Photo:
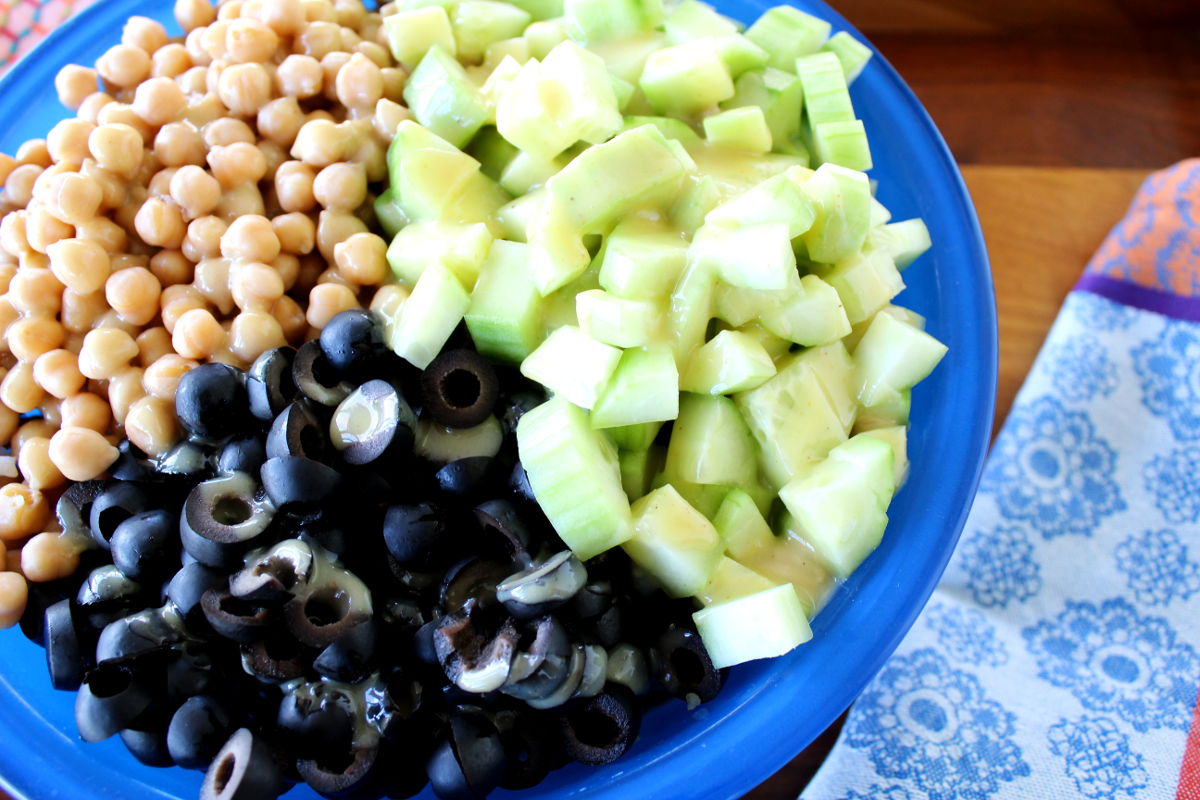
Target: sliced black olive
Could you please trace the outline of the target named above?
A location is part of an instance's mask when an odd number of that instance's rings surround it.
[[[603,580],[592,580],[581,589],[571,600],[568,606],[570,613],[575,617],[582,620],[593,620],[608,611],[613,605],[613,587],[610,581]],[[593,573],[589,565],[589,576]]]
[[[336,406],[350,394],[354,387],[344,379],[341,373],[333,367],[325,356],[318,340],[312,340],[302,345],[296,354],[293,364],[293,378],[300,392],[313,401],[324,406]]]
[[[303,518],[314,518],[322,514],[341,489],[341,475],[334,469],[316,461],[299,457],[270,458],[262,467],[261,474],[263,485],[270,500],[279,511]]]
[[[254,736],[250,730],[243,728],[235,732],[220,750],[206,772],[200,795],[201,800],[274,800],[286,789],[286,781],[266,742]]]
[[[463,497],[468,497],[480,494],[488,486],[494,461],[491,457],[472,457],[453,461],[439,469],[434,476],[440,490],[448,494]]]
[[[495,457],[501,452],[504,441],[504,432],[499,420],[490,415],[483,423],[469,428],[455,428],[444,426],[426,416],[419,420],[413,450],[424,459],[439,467],[457,460],[478,457]]]
[[[276,545],[233,576],[228,583],[231,594],[256,605],[266,607],[278,607],[291,600],[299,589],[307,583],[314,569],[314,555],[311,547],[302,540],[290,539]]]
[[[546,401],[544,394],[532,392],[517,392],[512,395],[504,405],[502,420],[506,434],[510,435],[514,434],[521,417]]]
[[[426,368],[422,376],[422,387],[426,411],[435,420],[444,425],[457,428],[468,428],[480,424],[490,416],[497,400],[499,383],[495,370],[489,362],[473,350],[450,350],[442,353]]]
[[[180,535],[184,550],[202,563],[216,567],[231,568],[237,565],[252,540],[267,530],[273,517],[272,506],[265,502],[253,477],[242,472],[217,478],[198,483],[185,500],[180,527]]]
[[[317,673],[327,678],[344,682],[355,683],[365,677],[374,659],[378,632],[377,627],[373,621],[369,620],[352,628],[344,635],[324,649],[313,662],[313,667]]]
[[[313,790],[325,797],[336,798],[356,797],[361,795],[377,782],[377,768],[380,752],[378,745],[367,748],[362,747],[354,748],[348,755],[333,757],[327,753],[320,758],[298,760],[296,766],[301,779]]]
[[[325,357],[333,368],[344,373],[362,377],[368,375],[388,353],[379,322],[371,312],[359,309],[341,312],[333,317],[322,330],[319,339],[321,349]]]
[[[61,588],[63,584],[58,582],[41,584],[29,582],[25,607],[19,620],[20,629],[28,640],[40,646],[45,647],[44,630],[45,613],[48,608],[63,599]],[[15,554],[9,558],[16,558]]]
[[[427,773],[434,792],[443,800],[481,800],[500,784],[505,774],[505,758],[504,747],[494,726],[481,714],[451,716],[449,733],[437,745],[427,765]]]
[[[185,641],[173,647],[175,657],[167,660],[164,674],[167,697],[178,702],[208,690],[214,678],[215,667],[212,650],[209,645],[196,641]]]
[[[343,693],[324,683],[303,683],[285,694],[278,710],[277,723],[292,751],[302,758],[320,758],[331,753],[349,755],[355,726],[352,702]]]
[[[229,580],[223,573],[198,562],[193,562],[179,569],[167,585],[165,590],[166,598],[172,602],[184,618],[187,625],[193,629],[207,626],[201,607],[201,599],[204,593],[210,589],[227,586]]]
[[[297,391],[292,375],[292,371],[295,349],[290,347],[279,347],[262,353],[252,364],[247,375],[247,386],[249,405],[252,414],[260,420],[268,421],[276,417],[294,397]]]
[[[484,694],[501,688],[508,679],[520,637],[513,621],[506,618],[497,631],[490,630],[473,602],[467,606],[443,618],[434,632],[434,647],[447,678],[465,692]]]
[[[108,738],[124,728],[151,706],[152,695],[135,677],[133,670],[128,666],[102,663],[87,674],[76,698],[75,711],[76,725],[82,739],[87,742],[98,742]]]
[[[612,763],[626,753],[636,738],[640,727],[640,715],[632,693],[624,686],[610,686],[606,691],[567,711],[561,718],[561,730],[567,754],[573,760],[596,766]]]
[[[64,599],[48,607],[44,614],[44,639],[51,684],[55,689],[66,690],[77,690],[83,679],[87,665],[73,617],[70,600]]]
[[[571,551],[565,550],[552,556],[541,563],[509,576],[496,586],[497,597],[509,612],[519,618],[525,619],[539,616],[565,603],[577,594],[587,582],[587,569]]]
[[[648,692],[650,683],[649,666],[645,655],[642,650],[627,643],[620,643],[608,651],[606,674],[608,682],[622,685],[640,697]]]
[[[233,731],[234,725],[233,717],[227,705],[210,695],[199,695],[188,699],[174,712],[167,731],[167,745],[169,753],[175,763],[184,768],[204,770],[209,766]]]
[[[418,419],[394,385],[382,380],[371,380],[357,388],[338,405],[330,423],[330,439],[347,464],[356,465],[375,463],[381,459],[393,463],[411,454]]]
[[[252,643],[264,637],[273,617],[272,610],[255,606],[218,587],[208,591],[202,596],[201,607],[209,624],[216,633],[232,641],[245,644]]]
[[[223,475],[238,472],[257,474],[267,456],[264,441],[261,436],[254,434],[244,434],[230,440],[219,450],[216,461],[216,470]]]
[[[121,661],[154,652],[162,651],[184,640],[184,633],[169,620],[170,610],[147,609],[121,618],[107,625],[100,634],[96,649],[96,662],[101,665],[108,661]]]
[[[246,430],[252,420],[244,375],[241,371],[229,365],[213,362],[192,369],[180,379],[175,396],[176,415],[184,429],[193,435],[209,441],[218,441]]]
[[[109,549],[109,541],[119,524],[126,519],[151,507],[151,500],[145,491],[135,484],[123,481],[117,481],[112,483],[93,499],[89,516],[92,537],[103,549]]]
[[[552,738],[557,732],[549,730],[547,726],[527,716],[522,716],[500,734],[506,757],[506,773],[500,785],[504,789],[517,790],[531,788],[540,783],[557,764],[556,751]]]
[[[406,675],[402,670],[396,669],[381,683],[370,685],[364,690],[364,714],[386,739],[399,741],[406,740],[416,739],[404,724],[423,710],[423,688],[421,682]]]
[[[159,582],[179,560],[179,541],[177,517],[166,510],[154,510],[139,513],[128,518],[119,525],[109,541],[113,563],[130,579],[144,583]]]
[[[451,613],[464,607],[473,598],[479,606],[485,607],[497,604],[496,587],[511,571],[511,565],[477,556],[472,556],[458,563],[446,570],[439,594],[439,605],[444,613]]]
[[[533,708],[541,710],[555,708],[564,704],[575,695],[582,683],[587,659],[584,648],[577,644],[572,646],[572,650],[565,677],[559,687],[545,696],[526,698],[526,702]],[[515,687],[506,687],[510,689]]]
[[[76,597],[81,622],[85,622],[90,629],[98,632],[111,623],[127,615],[135,606],[139,606],[142,598],[142,587],[122,574],[116,566],[111,564],[94,569],[82,583]]]
[[[598,617],[590,621],[590,629],[592,634],[599,643],[606,647],[611,647],[620,642],[624,634],[625,604],[615,604]]]
[[[160,476],[171,476],[177,479],[187,479],[193,482],[208,478],[211,471],[210,450],[195,441],[187,440],[176,445],[158,460],[157,469]]]
[[[312,401],[305,399],[298,399],[287,406],[274,418],[266,442],[266,455],[268,459],[289,456],[297,456],[323,462],[328,458],[329,448],[327,428]]]
[[[59,499],[56,505],[56,517],[64,533],[86,536],[90,536],[90,512],[92,503],[108,486],[107,482],[99,480],[93,480],[71,484]]]
[[[157,475],[153,464],[146,455],[126,439],[117,445],[119,454],[117,460],[109,467],[109,473],[113,479],[122,481],[145,482],[151,482],[155,480]]]
[[[309,646],[324,648],[346,635],[356,626],[364,623],[371,618],[372,608],[370,592],[362,581],[350,572],[339,570],[335,575],[319,585],[313,585],[307,593],[292,600],[284,608],[284,618],[289,631],[301,642]]]
[[[400,565],[417,569],[434,567],[441,562],[449,548],[449,539],[444,516],[439,508],[429,503],[420,503],[411,505],[397,505],[389,508],[384,518],[383,535],[389,553]]]
[[[716,697],[723,683],[723,676],[713,665],[698,632],[672,623],[650,650],[650,663],[653,674],[666,691],[673,696],[691,702],[708,702]]]
[[[515,655],[508,682],[500,691],[522,700],[545,698],[560,689],[568,676],[575,650],[563,625],[554,617],[546,616],[525,625],[531,627],[523,639],[529,642]]]
[[[434,619],[421,626],[414,634],[414,653],[420,662],[429,665],[438,665],[438,659],[434,636],[437,629],[441,623],[441,619]]]
[[[513,504],[506,500],[491,500],[481,504],[475,508],[475,516],[485,528],[497,531],[505,540],[509,554],[524,566],[531,563],[531,554],[534,549],[534,537],[529,528],[525,525]]]
[[[175,762],[172,758],[168,749],[165,730],[157,729],[144,731],[127,728],[120,732],[120,738],[130,753],[141,763],[154,767],[166,767],[173,766]]]
[[[531,505],[536,504],[536,498],[529,482],[528,476],[522,464],[518,462],[514,466],[508,481],[508,487],[515,497]]]
[[[311,652],[302,646],[291,636],[285,633],[279,634],[268,634],[266,638],[249,645],[244,645],[242,649],[242,663],[244,671],[268,682],[286,682],[303,676],[311,659]]]
[[[576,690],[574,696],[583,698],[592,697],[598,694],[603,690],[607,677],[607,669],[608,653],[602,646],[594,644],[582,644],[585,658],[583,672],[580,685]]]

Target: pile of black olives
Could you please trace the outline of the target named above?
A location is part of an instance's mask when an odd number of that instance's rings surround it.
[[[569,761],[604,765],[621,756],[637,737],[642,709],[670,694],[694,704],[714,697],[722,682],[690,623],[690,602],[669,600],[617,550],[582,564],[559,540],[535,503],[516,453],[515,422],[544,397],[514,371],[493,366],[468,347],[452,347],[420,373],[385,349],[378,323],[368,312],[347,311],[334,318],[317,341],[264,353],[247,372],[214,362],[192,370],[179,383],[175,412],[190,437],[154,463],[126,443],[109,479],[72,485],[57,510],[64,529],[92,537],[95,544],[74,578],[36,588],[22,627],[45,647],[52,685],[77,692],[76,721],[87,742],[117,736],[145,764],[205,770],[203,800],[262,800],[302,780],[329,797],[409,797],[429,783],[441,798],[481,798],[497,787],[526,789]]]

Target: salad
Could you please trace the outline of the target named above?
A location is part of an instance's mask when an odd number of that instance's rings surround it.
[[[745,28],[697,0],[397,0],[373,11],[351,0],[177,0],[181,38],[138,16],[93,67],[67,66],[54,81],[59,100],[76,114],[0,161],[0,324],[5,328],[0,385],[0,628],[18,625],[45,648],[52,686],[77,691],[76,724],[86,742],[118,736],[143,763],[205,770],[202,798],[273,798],[301,780],[325,796],[411,796],[428,784],[444,799],[533,786],[562,763],[608,764],[634,745],[644,709],[674,696],[692,709],[717,695],[729,666],[784,654],[812,638],[809,619],[882,540],[890,501],[905,479],[911,390],[946,354],[915,313],[894,304],[906,270],[932,243],[921,220],[898,221],[873,197],[871,146],[847,88],[868,64],[870,49],[816,17],[782,5]]]

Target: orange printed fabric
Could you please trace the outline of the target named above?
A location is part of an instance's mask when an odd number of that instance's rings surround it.
[[[0,74],[4,73],[22,55],[27,52],[57,26],[74,12],[87,5],[90,0],[0,0]]]

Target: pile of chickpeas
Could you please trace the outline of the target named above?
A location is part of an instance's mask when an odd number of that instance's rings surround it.
[[[90,67],[68,65],[55,79],[58,98],[77,115],[58,123],[45,138],[28,141],[12,156],[0,154],[0,421],[0,488],[0,628],[14,625],[24,611],[30,582],[51,581],[73,573],[88,542],[62,532],[52,511],[66,483],[102,477],[118,456],[116,444],[125,438],[152,457],[166,453],[182,437],[172,409],[175,390],[183,374],[207,360],[246,366],[267,349],[309,340],[341,310],[395,303],[384,239],[374,233],[372,187],[386,178],[386,148],[398,124],[411,117],[400,101],[408,73],[394,62],[380,30],[390,7],[369,13],[359,0],[226,0],[215,7],[206,0],[177,0],[174,11],[185,37],[171,37],[151,18],[130,18],[120,40]]]

